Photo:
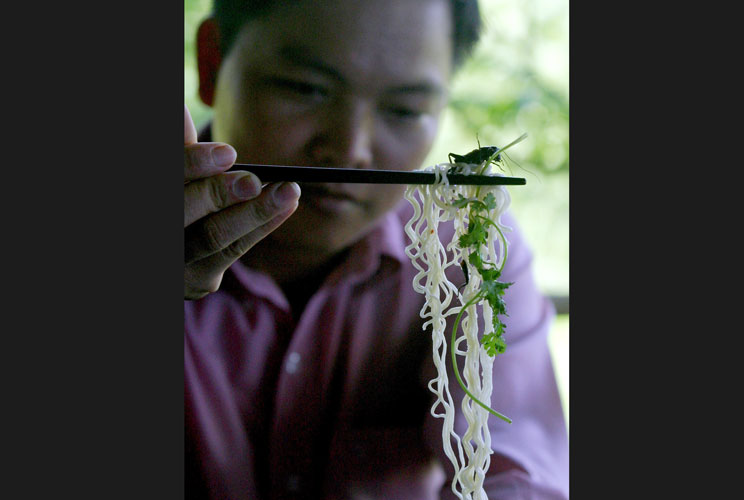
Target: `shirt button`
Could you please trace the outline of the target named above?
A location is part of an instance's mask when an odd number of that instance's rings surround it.
[[[289,353],[289,355],[287,360],[285,364],[285,369],[288,373],[292,374],[297,372],[298,370],[301,358],[300,354],[296,352]]]

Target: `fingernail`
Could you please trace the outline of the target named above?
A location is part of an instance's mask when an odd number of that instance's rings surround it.
[[[236,159],[236,154],[235,150],[231,147],[227,145],[223,145],[215,147],[211,150],[212,158],[213,162],[218,166],[230,165],[234,163]]]
[[[284,182],[274,189],[273,194],[273,198],[276,204],[284,204],[290,201],[298,199],[301,193],[299,186],[293,182]]]
[[[234,181],[232,185],[232,191],[238,198],[248,199],[256,197],[261,192],[261,187],[257,177],[251,174],[246,174]]]

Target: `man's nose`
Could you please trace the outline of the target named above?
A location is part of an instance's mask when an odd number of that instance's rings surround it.
[[[374,122],[373,108],[366,102],[355,101],[342,103],[328,110],[318,135],[315,139],[311,152],[313,159],[318,165],[349,168],[371,168],[373,162]]]

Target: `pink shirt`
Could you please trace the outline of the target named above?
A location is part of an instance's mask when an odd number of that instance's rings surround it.
[[[389,213],[369,235],[352,247],[346,260],[333,271],[300,313],[291,310],[288,301],[272,278],[236,262],[226,274],[220,290],[202,299],[185,302],[185,381],[187,498],[240,499],[455,499],[450,489],[452,466],[442,451],[441,420],[430,416],[432,396],[426,385],[434,374],[430,332],[421,330],[420,312],[424,298],[412,290],[413,269],[403,249],[408,242],[402,226],[412,212],[404,199],[398,213]],[[492,416],[489,420],[494,452],[485,487],[490,499],[563,499],[568,497],[568,438],[547,343],[547,334],[554,312],[551,303],[539,294],[532,277],[531,254],[512,219],[505,215],[504,223],[516,229],[508,234],[510,255],[501,279],[514,283],[505,293],[507,351],[495,359],[492,407],[513,419],[512,425]],[[451,375],[451,392],[458,408],[463,394]],[[459,434],[463,432],[464,417],[458,414]]]

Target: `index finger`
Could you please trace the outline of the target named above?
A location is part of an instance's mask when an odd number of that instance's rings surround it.
[[[226,170],[232,166],[236,159],[236,151],[229,145],[223,143],[211,142],[205,142],[201,143],[195,143],[184,147],[184,178],[186,182],[201,178],[213,176]]]

